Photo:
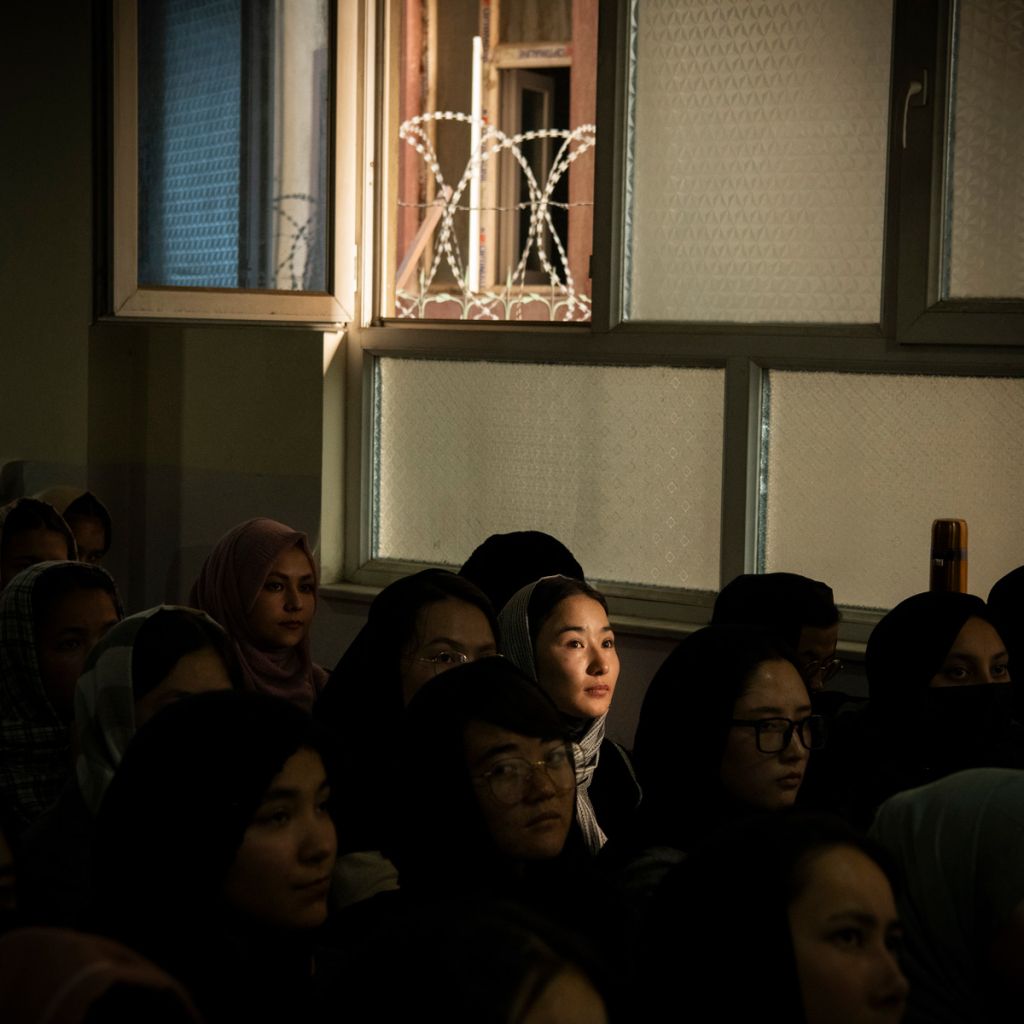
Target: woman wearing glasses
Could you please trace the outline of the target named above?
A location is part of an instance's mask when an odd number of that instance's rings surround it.
[[[793,806],[802,785],[811,750],[824,745],[823,720],[812,712],[807,686],[787,652],[776,645],[769,634],[753,626],[709,626],[684,639],[661,666],[651,683],[642,706],[634,747],[634,759],[645,794],[633,834],[609,861],[629,864],[623,886],[642,898],[697,840],[719,825],[754,812],[781,810]]]
[[[370,606],[367,622],[335,667],[313,713],[335,736],[339,774],[338,787],[345,816],[339,835],[343,855],[339,859],[332,899],[339,909],[396,886],[396,869],[379,851],[393,844],[394,807],[404,784],[394,752],[400,749],[405,706],[425,683],[452,668],[496,653],[497,622],[488,599],[474,584],[446,570],[429,569],[398,580],[382,590]]]

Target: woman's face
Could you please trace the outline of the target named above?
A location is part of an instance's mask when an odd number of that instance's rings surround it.
[[[574,595],[557,604],[538,632],[535,653],[538,681],[562,713],[575,717],[591,719],[602,716],[610,707],[619,673],[619,664],[614,635],[609,623],[607,614],[599,602],[585,595]]]
[[[93,588],[73,590],[54,602],[46,618],[37,625],[36,648],[42,686],[52,706],[63,721],[70,722],[74,716],[74,696],[76,684],[89,653],[96,644],[120,619],[112,596],[105,590]]]
[[[286,761],[280,773],[274,778],[245,834],[225,882],[224,895],[229,906],[240,915],[259,924],[285,930],[312,928],[322,924],[327,915],[327,898],[337,847],[335,827],[328,811],[329,787],[320,754],[308,749],[300,749]]]
[[[309,558],[297,545],[281,553],[271,565],[249,617],[249,623],[256,642],[261,649],[271,651],[297,647],[307,638],[316,607],[315,576]]]
[[[464,736],[467,765],[484,822],[496,849],[504,857],[513,861],[536,861],[556,857],[564,846],[575,811],[575,775],[571,757],[563,741],[527,737],[489,723],[474,721],[467,726]]]
[[[798,975],[808,1024],[896,1024],[902,1017],[909,988],[894,954],[901,934],[892,892],[886,877],[876,863],[859,850],[848,846],[835,846],[815,855],[807,868],[807,879],[797,898],[790,904],[788,912]]]
[[[78,553],[79,561],[98,565],[102,560],[107,544],[106,530],[102,521],[96,516],[77,515],[66,519],[75,537]]]
[[[134,710],[136,728],[140,728],[160,709],[186,696],[206,692],[231,689],[232,685],[229,673],[221,655],[211,646],[183,655],[164,679],[135,703]]]
[[[939,671],[930,681],[929,687],[938,688],[1011,682],[1006,647],[994,627],[983,619],[972,617],[967,620],[957,636]]]
[[[763,753],[758,749],[755,727],[734,725],[729,729],[720,770],[721,783],[728,796],[739,803],[762,810],[776,810],[793,805],[801,785],[809,753],[795,729],[787,746],[777,753]],[[812,713],[805,683],[794,666],[789,661],[774,660],[761,663],[749,679],[745,690],[734,704],[733,719],[752,720],[783,718],[798,722]]]
[[[497,653],[496,640],[487,616],[476,606],[461,600],[451,598],[430,603],[422,607],[417,614],[414,635],[400,662],[400,673],[403,703],[408,704],[414,694],[434,676],[463,662],[479,660]]]
[[[2,562],[0,562],[0,587],[5,586],[13,577],[26,568],[44,561],[68,561],[68,541],[62,533],[40,526],[26,530],[22,530],[4,537]]]

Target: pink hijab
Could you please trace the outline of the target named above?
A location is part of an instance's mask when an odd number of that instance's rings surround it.
[[[261,650],[250,626],[249,618],[274,561],[288,548],[297,547],[308,557],[317,584],[317,571],[304,534],[269,518],[255,518],[238,525],[223,536],[210,553],[191,591],[190,600],[192,606],[206,612],[224,628],[233,643],[246,684],[250,689],[285,698],[309,711],[327,679],[327,672],[312,663],[308,634],[297,647],[271,651]]]

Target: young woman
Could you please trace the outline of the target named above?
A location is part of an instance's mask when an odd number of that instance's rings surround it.
[[[16,574],[32,565],[45,561],[76,560],[78,556],[75,539],[70,528],[52,505],[34,498],[21,498],[0,509],[0,588],[5,587]]]
[[[188,695],[241,687],[233,652],[224,631],[205,614],[194,609],[160,606],[130,617],[113,627],[89,654],[75,693],[76,770],[54,805],[29,827],[22,840],[23,866],[20,877],[23,908],[34,923],[73,925],[88,902],[90,858],[96,815],[105,792],[133,735],[161,708]]]
[[[688,859],[665,880],[655,898],[637,1000],[662,1016],[692,1005],[713,1005],[715,1019],[742,1021],[768,1018],[794,1024],[895,1024],[903,1018],[908,988],[896,956],[901,933],[894,898],[893,874],[883,853],[839,820],[782,813],[737,821],[694,849]]]
[[[99,564],[108,552],[112,541],[112,524],[110,514],[105,505],[89,490],[69,485],[59,485],[38,493],[35,497],[52,505],[64,520],[74,534],[79,560],[95,564]]]
[[[260,1019],[297,1020],[318,1019],[313,936],[327,916],[327,895],[336,849],[336,833],[329,806],[330,787],[322,741],[309,717],[291,703],[262,694],[224,692],[199,695],[164,708],[134,737],[109,787],[98,817],[94,861],[97,929],[146,956],[184,984],[207,1022]]]
[[[571,739],[578,787],[578,816],[589,850],[599,852],[608,835],[626,825],[640,800],[640,790],[625,750],[605,738],[605,724],[619,674],[619,661],[603,595],[584,582],[561,576],[546,577],[518,590],[499,615],[502,653],[548,694],[557,707]]]
[[[18,829],[23,829],[54,802],[71,772],[70,728],[74,713],[74,688],[89,652],[123,614],[113,579],[99,567],[70,561],[38,563],[18,574],[0,595],[0,795],[9,805]]]
[[[378,851],[391,842],[392,808],[404,785],[396,757],[381,757],[381,752],[399,747],[405,706],[425,683],[453,667],[496,654],[496,621],[490,603],[477,587],[451,572],[431,568],[399,580],[382,590],[370,606],[367,622],[336,666],[316,708],[315,716],[335,733],[346,819],[341,842],[347,856],[339,861],[340,870],[352,869],[335,894],[344,904],[368,896],[380,886],[394,886],[394,868],[381,860]],[[365,766],[372,763],[375,771],[367,772]]]
[[[317,571],[304,534],[268,518],[254,518],[237,526],[220,539],[205,562],[191,592],[190,604],[206,612],[225,629],[232,641],[247,688],[287,699],[309,711],[327,679],[326,672],[310,660],[310,631],[317,604]]]
[[[720,823],[758,811],[779,811],[795,804],[812,750],[824,744],[822,720],[812,712],[807,686],[794,664],[766,632],[751,626],[708,626],[683,640],[664,662],[649,686],[640,714],[634,746],[634,758],[645,795],[634,833],[626,845],[634,856],[641,850],[665,849],[685,852],[702,836]],[[658,877],[657,864],[643,885],[648,887]],[[679,858],[666,852],[666,863]]]
[[[837,720],[832,751],[842,787],[844,810],[857,825],[867,828],[879,804],[896,792],[922,785],[951,773],[973,767],[1024,768],[1024,729],[1013,719],[1013,697],[1007,649],[983,600],[972,595],[950,592],[927,592],[905,599],[880,620],[868,640],[865,663],[871,702],[863,713]]]

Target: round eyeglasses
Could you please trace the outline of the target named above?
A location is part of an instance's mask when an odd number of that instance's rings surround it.
[[[836,676],[843,669],[843,663],[839,657],[833,656],[824,660],[814,659],[805,663],[801,669],[801,676],[806,681],[811,681],[819,677],[822,685]]]
[[[575,766],[567,748],[560,747],[552,750],[542,760],[532,761],[518,757],[505,758],[499,761],[486,771],[472,778],[479,781],[486,781],[495,799],[507,805],[514,805],[523,800],[535,771],[543,771],[558,793],[563,793],[575,787]]]
[[[812,715],[797,721],[787,718],[768,718],[752,720],[732,719],[730,725],[754,728],[757,748],[760,752],[768,754],[781,752],[788,747],[795,732],[806,749],[811,750],[821,749],[825,744],[826,735],[825,718],[819,715]]]

